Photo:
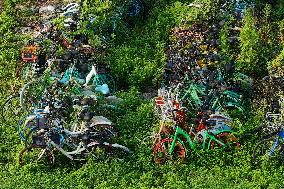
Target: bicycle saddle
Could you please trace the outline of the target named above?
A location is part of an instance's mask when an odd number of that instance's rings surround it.
[[[103,116],[94,116],[92,119],[92,125],[90,126],[99,125],[112,125],[112,122],[110,120]]]

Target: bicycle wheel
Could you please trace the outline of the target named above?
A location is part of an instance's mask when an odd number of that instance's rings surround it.
[[[26,146],[30,144],[32,141],[32,136],[38,134],[36,133],[38,130],[39,129],[34,126],[28,125],[25,125],[25,123],[23,128],[20,128],[20,126],[24,125],[22,124],[23,125],[19,125],[18,128],[18,133],[20,137],[20,139],[24,142]]]
[[[221,133],[215,136],[215,138],[225,144],[226,145],[223,145],[219,143],[218,142],[213,140],[211,143],[210,148],[211,146],[211,150],[218,149],[224,149],[228,151],[231,151],[235,149],[239,149],[240,148],[240,144],[238,140],[234,135],[233,133],[227,132],[223,132],[225,133]]]
[[[113,144],[105,142],[102,143],[98,142],[91,142],[91,143],[87,145],[88,151],[97,159],[101,159],[105,158],[105,156],[116,159],[119,161],[122,161],[129,156],[129,155],[133,153],[126,147],[122,145],[115,143]]]
[[[263,161],[283,161],[283,159],[284,145],[281,143],[280,142],[277,135],[276,136],[269,138],[263,140],[256,144],[253,150],[253,154],[252,156],[253,160],[253,164],[260,166]]]
[[[171,138],[164,138],[158,143],[156,145],[154,149],[154,159],[155,163],[160,164],[166,163],[164,162],[168,159],[169,159],[176,162],[183,162],[185,159],[185,150],[182,144],[178,141],[177,140],[172,154],[169,153],[170,148],[173,141],[173,139]]]
[[[33,80],[25,84],[20,93],[20,104],[23,111],[28,111],[32,109],[39,101],[41,96],[43,95],[45,87],[43,85],[41,86],[40,80]]]
[[[27,147],[26,147],[20,151],[19,156],[19,164],[22,166],[29,163],[36,161],[37,162],[42,163],[47,160],[50,166],[53,166],[55,161],[55,158],[53,153],[51,150],[38,146],[34,144],[31,144]]]
[[[19,99],[19,95],[10,95],[7,99],[2,107],[2,117],[5,123],[7,124],[11,123],[15,123],[19,121],[19,120],[22,116],[24,112],[23,112],[21,108]]]
[[[131,154],[133,153],[126,147],[122,145],[116,143],[114,144],[110,144],[104,143],[107,150],[108,156],[108,157],[116,159],[119,161],[123,161],[124,160]]]

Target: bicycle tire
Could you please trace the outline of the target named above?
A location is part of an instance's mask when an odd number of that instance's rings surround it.
[[[20,104],[23,111],[25,111],[29,110],[33,107],[34,107],[36,103],[40,100],[40,96],[42,96],[43,90],[39,86],[39,84],[40,80],[32,80],[23,86],[20,92]]]
[[[26,147],[19,152],[19,156],[18,160],[20,165],[22,166],[28,163],[28,161],[35,161],[39,162],[40,158],[41,160],[44,155],[45,155],[47,159],[49,165],[52,166],[53,166],[55,161],[55,157],[52,151],[48,149],[44,149],[34,144],[30,144],[30,145]],[[35,156],[38,156],[36,160]]]
[[[128,156],[132,154],[132,153],[129,148],[126,147],[122,145],[115,143],[114,144],[110,144],[106,146],[108,149],[108,157],[117,159],[119,161],[124,161]]]
[[[269,159],[269,161],[273,161],[275,160],[279,161],[279,160],[283,161],[284,147],[283,143],[280,143],[276,146],[274,151],[272,155],[271,152],[271,150],[278,136],[279,135],[275,135],[275,136],[265,139],[259,142],[254,146],[253,151],[252,158],[253,162],[252,163],[257,166],[260,166],[262,162]]]
[[[9,124],[9,120],[12,120],[12,123],[16,123],[20,118],[23,113],[23,112],[20,105],[19,99],[19,95],[18,94],[16,95],[10,95],[6,100],[3,105],[1,111],[2,109],[2,117],[4,121],[4,123]]]
[[[169,159],[179,163],[184,161],[185,159],[185,149],[182,144],[178,141],[176,141],[175,149],[174,150],[172,155],[169,154],[169,150],[173,140],[172,138],[164,138],[158,143],[156,145],[154,149],[154,160],[156,164],[164,164],[168,158]]]
[[[99,147],[103,147],[105,151],[104,151],[108,157],[112,159],[112,158],[117,159],[117,160],[122,161],[128,157],[132,153],[130,149],[122,145],[115,143],[99,142],[92,142],[87,145],[88,149],[91,153],[96,159],[99,159],[100,155],[97,149],[99,149]]]

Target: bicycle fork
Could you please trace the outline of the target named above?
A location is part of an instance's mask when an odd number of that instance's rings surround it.
[[[185,148],[185,146],[182,141],[178,139],[178,135],[180,134],[184,136],[187,140],[188,141],[190,146],[194,148],[195,148],[195,145],[187,134],[188,133],[186,133],[179,127],[177,127],[174,137],[169,150],[169,154],[172,154],[174,150],[176,143],[177,140],[181,143],[184,148]]]
[[[268,156],[273,156],[276,148],[278,146],[279,142],[279,138],[276,138],[274,143],[272,147],[269,151]]]

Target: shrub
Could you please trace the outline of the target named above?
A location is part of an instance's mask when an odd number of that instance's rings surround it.
[[[251,10],[248,10],[246,15],[244,19],[244,25],[242,31],[241,29],[240,38],[240,47],[241,51],[239,57],[239,59],[237,65],[237,69],[241,70],[250,75],[254,75],[256,77],[260,76],[264,73],[266,68],[265,63],[267,62],[263,62],[261,58],[262,56],[262,48],[259,34],[256,28],[254,18],[251,13]]]

